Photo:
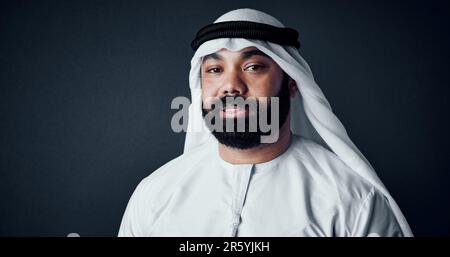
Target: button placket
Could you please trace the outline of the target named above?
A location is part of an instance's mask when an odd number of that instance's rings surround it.
[[[240,223],[241,214],[243,206],[244,205],[249,183],[251,178],[253,165],[251,164],[244,164],[234,168],[234,175],[233,188],[232,192],[233,197],[232,202],[232,217],[230,227],[230,236],[236,236],[237,230]]]

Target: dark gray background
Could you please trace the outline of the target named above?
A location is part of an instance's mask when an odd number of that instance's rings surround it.
[[[182,153],[185,135],[172,133],[170,102],[176,96],[189,96],[188,73],[192,51],[188,45],[197,30],[231,9],[249,7],[268,12],[299,31],[302,44],[301,54],[309,63],[319,84],[353,140],[372,164],[400,206],[416,235],[450,235],[448,146],[449,142],[448,104],[449,96],[449,10],[444,1],[309,1],[265,0],[261,1],[163,1],[155,3],[146,1],[2,1],[0,7],[0,196],[0,235],[36,236],[41,235],[64,236],[74,231],[84,236],[116,235],[127,200],[140,180],[165,163]]]

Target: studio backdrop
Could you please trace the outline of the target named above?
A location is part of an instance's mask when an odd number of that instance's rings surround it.
[[[300,52],[312,68],[316,80],[353,141],[370,162],[400,207],[416,236],[450,235],[450,214],[449,121],[449,27],[450,13],[445,1],[269,1],[203,1],[0,1],[0,236],[63,236],[74,233],[84,236],[116,236],[128,200],[139,181],[170,160],[182,154],[185,135],[171,130],[171,119],[176,111],[170,108],[171,101],[178,96],[190,97],[188,80],[192,51],[190,43],[198,29],[229,10],[248,7],[267,12],[299,31],[302,46]]]

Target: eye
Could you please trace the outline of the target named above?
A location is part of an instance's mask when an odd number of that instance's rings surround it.
[[[248,66],[244,69],[247,71],[258,71],[263,69],[266,67],[263,65],[257,64],[253,64]]]
[[[209,73],[218,73],[222,71],[221,68],[215,67],[211,68],[206,71]]]

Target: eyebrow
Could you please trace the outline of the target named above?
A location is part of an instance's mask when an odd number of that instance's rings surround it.
[[[241,53],[241,58],[244,59],[248,59],[253,56],[257,55],[265,57],[270,58],[269,56],[258,49],[253,49],[255,50],[249,50]],[[203,58],[202,62],[204,62],[209,59],[219,60],[223,60],[223,58],[220,54],[216,53],[212,53],[205,56]]]
[[[270,58],[269,56],[258,49],[256,49],[252,50],[246,51],[242,53],[241,54],[242,59],[247,59],[255,55],[257,55],[265,57]]]
[[[203,57],[202,62],[204,62],[210,59],[219,60],[223,60],[222,56],[216,53],[211,53],[213,54],[209,54]]]

